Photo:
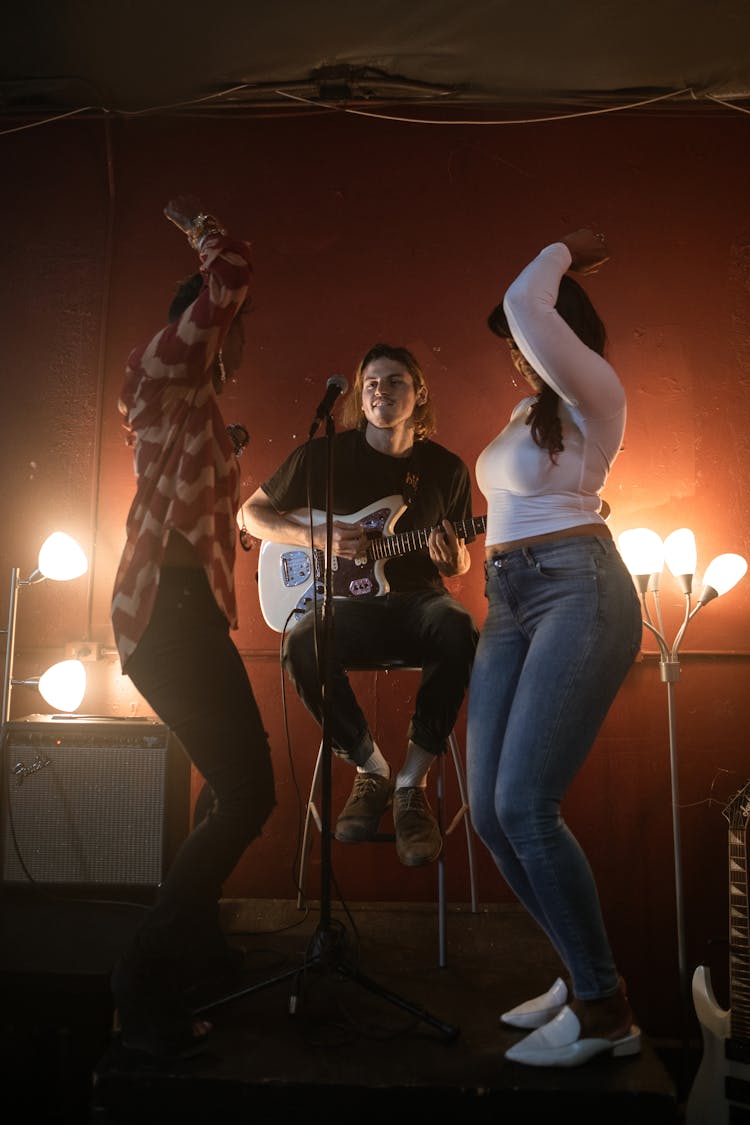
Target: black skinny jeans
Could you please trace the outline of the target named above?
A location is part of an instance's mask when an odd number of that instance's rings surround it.
[[[268,739],[242,658],[232,641],[227,620],[219,610],[202,568],[162,568],[155,607],[149,624],[125,671],[164,724],[176,735],[190,759],[212,789],[216,800],[204,819],[196,825],[181,846],[159,891],[158,899],[137,936],[137,945],[144,951],[179,955],[202,941],[211,942],[219,938],[218,905],[224,883],[250,842],[258,836],[275,803],[275,788]]]
[[[351,688],[346,671],[352,664],[400,660],[423,668],[408,735],[418,746],[436,755],[444,753],[467,688],[479,633],[470,613],[446,591],[437,589],[410,593],[391,593],[371,599],[334,598],[330,696],[330,721],[334,752],[361,766],[372,753],[372,738],[366,718]],[[302,700],[318,722],[322,721],[321,690],[313,611],[309,610],[295,625],[284,641],[283,663]]]

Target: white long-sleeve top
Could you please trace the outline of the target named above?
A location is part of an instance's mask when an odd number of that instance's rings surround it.
[[[536,445],[526,422],[534,397],[525,398],[514,409],[507,427],[479,454],[475,469],[477,482],[487,501],[487,547],[582,525],[602,522],[600,493],[620,448],[625,427],[626,407],[624,389],[611,365],[581,341],[555,309],[560,280],[571,264],[571,254],[564,243],[555,243],[545,248],[520,274],[505,293],[503,306],[514,341],[541,379],[560,395],[559,411],[564,449],[553,463],[547,450]]]

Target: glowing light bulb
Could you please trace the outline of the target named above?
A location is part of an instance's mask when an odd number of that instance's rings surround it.
[[[38,688],[45,701],[56,710],[70,712],[77,710],[83,699],[86,688],[86,671],[80,660],[66,660],[51,666],[39,679]]]
[[[664,545],[659,535],[655,532],[646,528],[636,528],[622,532],[618,538],[618,548],[628,569],[633,576],[650,576],[654,574],[660,574],[664,565]]]
[[[697,549],[694,533],[689,528],[680,528],[667,536],[664,542],[664,553],[665,561],[672,574],[676,577],[687,575],[694,576],[697,560]]]
[[[746,575],[748,564],[744,557],[733,553],[725,553],[714,558],[709,564],[704,574],[703,580],[704,586],[698,603],[704,605],[715,597],[720,596],[732,589]]]
[[[62,532],[54,532],[45,540],[40,549],[38,559],[38,570],[47,578],[59,581],[70,580],[81,576],[88,571],[88,560],[80,545],[70,536]]]

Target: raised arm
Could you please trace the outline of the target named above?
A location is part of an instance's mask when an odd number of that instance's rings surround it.
[[[591,231],[577,231],[544,248],[517,277],[506,293],[503,305],[514,340],[536,372],[569,404],[579,407],[584,415],[594,418],[609,418],[623,407],[624,392],[616,373],[606,359],[583,343],[555,309],[562,277],[568,270],[583,274],[594,273],[610,257],[605,244]]]

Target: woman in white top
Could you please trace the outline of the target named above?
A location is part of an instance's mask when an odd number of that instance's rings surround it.
[[[476,478],[487,500],[486,595],[489,607],[473,666],[468,709],[468,776],[472,821],[508,885],[549,938],[562,963],[561,975],[547,992],[502,1014],[503,1023],[531,1032],[506,1052],[507,1059],[532,1065],[573,1067],[603,1052],[619,1055],[638,1053],[641,1039],[608,940],[590,864],[561,815],[561,801],[590,751],[611,704],[640,648],[642,621],[635,588],[603,518],[600,494],[622,442],[626,412],[623,386],[604,356],[606,331],[585,292],[567,272],[592,273],[609,257],[602,238],[582,229],[545,248],[518,276],[488,320],[491,331],[508,342],[511,362],[531,391],[515,408],[507,425],[477,459]]]

